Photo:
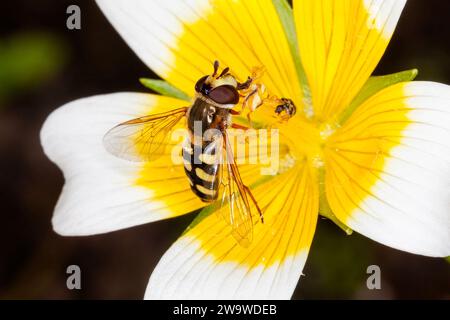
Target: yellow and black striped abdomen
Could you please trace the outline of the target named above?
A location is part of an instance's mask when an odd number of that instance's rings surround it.
[[[204,202],[214,202],[218,197],[220,163],[215,144],[212,143],[205,147],[199,146],[195,147],[195,145],[188,140],[182,150],[182,152],[184,163],[184,169],[189,180],[192,191]]]

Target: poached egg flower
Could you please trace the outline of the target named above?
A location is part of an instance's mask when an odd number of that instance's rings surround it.
[[[281,149],[281,168],[276,175],[261,180],[258,165],[239,166],[244,182],[249,185],[264,213],[264,224],[254,218],[254,239],[248,248],[241,247],[231,235],[229,226],[206,207],[162,258],[152,274],[145,295],[149,299],[290,299],[301,275],[312,241],[319,214],[328,217],[350,234],[353,230],[390,247],[425,256],[445,257],[450,255],[450,87],[440,83],[412,81],[416,74],[415,70],[382,77],[370,77],[386,49],[407,0],[294,0],[292,10],[284,0],[154,0],[96,0],[105,15],[139,57],[169,85],[191,95],[196,81],[210,72],[211,63],[216,59],[244,79],[256,65],[264,67],[263,82],[269,93],[291,99],[297,107],[297,114],[287,122],[278,126],[285,148]],[[172,165],[169,158],[147,163],[128,162],[111,156],[102,145],[103,136],[112,127],[127,120],[188,105],[185,100],[160,95],[136,93],[117,93],[76,100],[54,111],[46,121],[41,132],[41,139],[45,154],[64,171],[65,184],[52,219],[54,230],[61,235],[90,235],[108,232],[192,212],[206,206],[192,193],[182,165]],[[269,123],[274,111],[263,106],[253,114],[257,123]]]

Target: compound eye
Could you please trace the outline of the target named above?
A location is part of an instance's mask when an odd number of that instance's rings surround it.
[[[200,93],[204,90],[202,90],[206,80],[207,80],[208,76],[203,76],[205,77],[200,78],[197,82],[195,86],[195,91],[199,93]]]
[[[235,87],[234,87],[230,85],[223,85],[213,89],[208,95],[214,102],[221,104],[237,104],[239,101],[239,94]]]

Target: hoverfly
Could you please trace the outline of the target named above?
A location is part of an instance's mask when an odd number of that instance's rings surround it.
[[[231,109],[238,104],[242,97],[245,102],[258,93],[250,89],[254,79],[249,76],[246,82],[240,84],[230,72],[229,68],[224,68],[219,74],[219,61],[214,61],[214,74],[202,76],[195,85],[195,98],[190,106],[180,108],[167,112],[147,116],[127,121],[116,126],[107,132],[103,140],[106,149],[115,156],[129,160],[140,161],[152,161],[160,156],[162,151],[167,145],[171,130],[183,119],[187,121],[188,136],[182,148],[182,155],[185,171],[192,191],[202,201],[213,205],[214,209],[220,214],[231,227],[232,234],[239,244],[246,247],[251,243],[253,234],[253,224],[252,217],[258,214],[263,224],[263,214],[251,191],[243,182],[231,148],[231,143],[227,132],[228,128],[244,128],[232,124],[232,116],[241,113]],[[213,136],[205,139],[202,133],[215,128]],[[202,129],[200,134],[195,129],[196,124],[201,124]],[[130,142],[130,137],[134,137],[134,148],[130,148]],[[252,112],[258,106],[250,107]]]

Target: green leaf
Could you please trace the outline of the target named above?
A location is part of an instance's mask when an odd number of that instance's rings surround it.
[[[182,234],[183,235],[190,231],[192,229],[197,225],[204,219],[214,212],[214,205],[210,205],[205,207],[198,213],[198,214],[188,227],[185,230]]]
[[[312,115],[313,110],[312,106],[311,91],[309,86],[307,77],[300,57],[298,41],[295,25],[293,13],[292,9],[289,3],[285,0],[272,0],[274,6],[277,12],[284,30],[290,48],[291,54],[293,58],[299,81],[302,89],[303,94],[303,98],[305,105],[305,113],[308,115]]]
[[[182,100],[188,101],[189,102],[191,101],[191,97],[182,91],[168,83],[168,82],[161,80],[151,79],[145,78],[141,78],[140,81],[144,86],[162,95],[175,98]]]
[[[341,115],[339,120],[339,124],[344,124],[357,108],[368,99],[383,89],[401,82],[413,81],[417,77],[418,73],[418,69],[409,70],[397,73],[383,76],[374,76],[369,79],[349,106],[345,109]]]

